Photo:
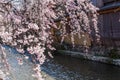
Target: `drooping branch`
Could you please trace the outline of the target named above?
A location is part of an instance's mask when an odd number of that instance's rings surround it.
[[[54,28],[59,30],[60,32],[60,36],[62,37],[62,41],[65,39],[63,38],[69,34],[71,34],[71,39],[74,46],[74,35],[79,35],[80,38],[83,34],[83,33],[87,33],[91,36],[93,31],[95,35],[97,40],[99,40],[99,31],[97,25],[97,11],[96,13],[97,8],[94,6],[92,4],[89,0],[23,0],[22,3],[24,3],[17,6],[19,7],[16,7],[14,2],[11,0],[9,2],[6,0],[1,0],[0,3],[0,33],[1,43],[4,44],[6,44],[15,47],[19,52],[24,53],[25,49],[26,50],[30,53],[36,55],[35,60],[37,60],[41,63],[40,64],[44,63],[45,59],[45,55],[43,54],[45,51],[46,50],[54,50],[52,43],[54,43],[51,31],[51,28]],[[60,25],[59,27],[56,23],[56,21],[59,21]],[[69,27],[69,32],[68,30]]]

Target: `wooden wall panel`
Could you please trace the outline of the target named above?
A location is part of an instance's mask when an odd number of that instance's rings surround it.
[[[104,41],[104,44],[111,45],[119,45],[117,44],[116,44],[116,40],[117,42],[120,41],[120,12],[116,12],[114,13],[102,14],[103,18],[103,26],[98,28],[100,28],[100,30],[101,36]]]

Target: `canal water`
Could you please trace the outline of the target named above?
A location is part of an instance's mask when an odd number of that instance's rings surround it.
[[[90,61],[78,59],[79,58],[75,58],[68,56],[61,55],[57,55],[52,59],[46,60],[45,64],[42,67],[42,71],[47,74],[46,80],[120,80],[120,67],[106,64]],[[48,76],[52,77],[52,79],[49,79]]]
[[[45,62],[41,67],[42,71],[42,74],[45,79],[46,80],[120,80],[120,67],[106,64],[101,63],[92,61],[84,60],[78,58],[74,58],[69,56],[66,56],[58,54],[53,57],[55,58],[48,58]],[[6,80],[36,80],[31,75],[33,74],[33,70],[32,69],[33,63],[28,60],[24,59],[24,56],[18,53],[15,49],[11,49],[9,53],[9,50],[7,50],[11,48],[7,47],[5,52],[6,52],[8,59],[7,57],[9,64],[10,62],[11,67],[11,71],[12,77],[10,75],[10,78]],[[19,57],[25,60],[22,66],[18,64],[17,60],[15,60]],[[0,67],[0,70],[2,70],[2,67]],[[1,54],[1,50],[0,52]],[[4,67],[3,68],[4,70]]]

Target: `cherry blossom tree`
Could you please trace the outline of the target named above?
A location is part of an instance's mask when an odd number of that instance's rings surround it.
[[[24,53],[25,49],[26,50],[31,54],[35,54],[37,57],[34,58],[41,63],[39,64],[43,64],[45,60],[46,59],[44,54],[46,50],[50,55],[50,50],[55,50],[54,46],[51,44],[54,43],[51,31],[51,27],[60,31],[60,36],[62,37],[61,42],[65,41],[64,40],[64,37],[68,35],[69,34],[71,34],[71,40],[73,44],[73,48],[74,46],[74,35],[79,35],[80,38],[84,32],[88,33],[91,37],[92,39],[92,33],[93,31],[95,35],[93,36],[96,36],[96,41],[99,41],[99,31],[97,25],[97,8],[91,4],[90,0],[20,0],[22,4],[15,4],[13,1],[15,0],[1,0],[0,3],[0,36],[1,44],[8,45],[9,45],[16,48],[20,53]],[[36,75],[35,76],[39,79],[37,80],[42,80],[42,77],[40,73],[39,74],[40,68],[39,70],[39,65],[37,64],[34,70],[36,71]],[[57,26],[56,22],[58,19],[61,25]],[[67,31],[67,27],[69,28],[69,32]]]

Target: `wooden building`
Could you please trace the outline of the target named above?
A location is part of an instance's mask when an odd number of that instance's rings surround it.
[[[98,10],[99,16],[99,18],[98,23],[100,24],[98,24],[100,32],[101,38],[103,45],[112,46],[120,46],[120,0],[92,0],[93,4],[98,7],[99,7],[99,12]]]
[[[110,47],[111,46],[120,46],[120,0],[91,0],[93,4],[99,8],[98,13],[99,13],[98,24],[99,29],[101,38],[102,45]],[[77,35],[74,36],[75,40],[75,45],[84,45],[84,41],[88,42],[86,44],[87,46],[91,46],[91,39],[90,39],[88,34],[84,34],[86,35],[80,39],[79,39]],[[72,44],[71,42],[71,38],[69,34],[68,36],[66,36],[64,41],[66,42],[64,43]],[[61,39],[58,38],[58,35],[56,36],[57,35],[53,35],[56,37],[54,37],[56,41],[56,42],[60,42]],[[57,34],[58,34],[58,32],[60,31],[54,31],[53,29],[53,34]]]

